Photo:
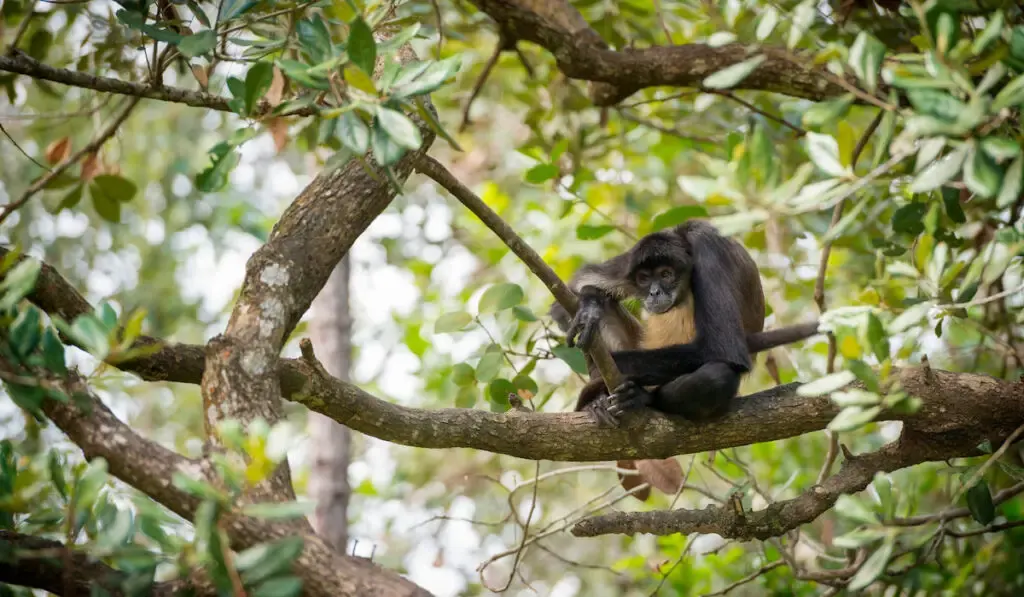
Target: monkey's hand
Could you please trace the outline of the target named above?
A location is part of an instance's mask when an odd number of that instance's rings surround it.
[[[577,312],[566,334],[567,345],[571,347],[578,346],[585,351],[589,350],[599,328],[604,308],[599,297],[582,296]]]
[[[609,395],[601,401],[608,415],[617,421],[625,412],[649,407],[653,402],[653,396],[649,391],[632,380],[626,380]]]
[[[607,403],[608,396],[604,396],[591,402],[583,409],[591,415],[600,427],[610,427],[614,428],[619,426],[618,420],[608,412]]]

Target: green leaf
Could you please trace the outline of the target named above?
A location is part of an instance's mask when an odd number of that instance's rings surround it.
[[[293,562],[301,554],[305,542],[301,536],[291,536],[266,544],[257,545],[239,555],[239,559],[248,552],[265,545],[267,549],[245,557],[243,562],[247,565],[243,571],[239,565],[244,585],[251,586],[274,576],[291,568]]]
[[[1008,83],[996,96],[992,104],[990,109],[993,114],[1007,108],[1017,106],[1024,103],[1024,75],[1020,75]]]
[[[547,163],[545,164],[539,164],[529,169],[525,175],[525,180],[533,184],[539,184],[554,178],[559,175],[560,171],[557,165]]]
[[[177,46],[180,52],[188,58],[206,55],[213,51],[218,41],[216,33],[212,30],[204,30],[192,35],[183,36]]]
[[[483,355],[482,355],[476,368],[476,376],[479,381],[484,382],[489,382],[495,378],[500,370],[503,357],[501,349],[497,345],[491,344],[487,348]]]
[[[522,305],[517,305],[512,308],[514,316],[520,321],[527,322],[534,322],[538,321],[538,318],[529,308]]]
[[[65,360],[65,347],[52,327],[47,327],[44,331],[41,345],[44,362],[44,366],[49,370],[60,375],[65,375],[67,371]]]
[[[373,152],[374,159],[382,166],[389,166],[399,160],[405,152],[405,148],[384,131],[377,121],[375,126],[373,127],[371,133],[371,148]]]
[[[595,240],[600,238],[615,230],[615,227],[610,225],[600,225],[596,226],[586,225],[581,225],[576,228],[576,235],[579,240]]]
[[[369,75],[373,75],[377,53],[377,47],[371,29],[361,17],[355,19],[350,25],[350,33],[347,43],[346,50],[353,63]]]
[[[456,396],[455,405],[458,408],[472,408],[475,406],[477,399],[477,389],[475,385],[465,386],[460,388]]]
[[[107,461],[101,457],[91,460],[85,470],[76,482],[73,495],[76,507],[85,511],[89,510],[99,494],[100,491],[107,481]]]
[[[855,74],[865,85],[870,92],[874,93],[877,89],[879,70],[885,54],[885,45],[867,32],[862,31],[857,37],[849,51],[848,62]]]
[[[806,148],[811,159],[817,167],[830,176],[840,177],[848,174],[847,169],[842,166],[839,157],[838,143],[832,136],[812,132],[808,132],[806,136]]]
[[[966,499],[969,510],[973,519],[983,525],[989,525],[995,518],[996,513],[995,507],[989,487],[985,480],[981,480],[966,491]]]
[[[989,15],[988,22],[985,28],[974,40],[971,46],[971,53],[976,56],[982,53],[992,41],[996,39],[1001,35],[1003,27],[1005,23],[1005,18],[1001,10],[997,10],[994,14]]]
[[[967,155],[967,146],[965,145],[952,151],[945,156],[932,162],[921,171],[910,185],[909,190],[914,193],[919,193],[938,188],[955,177],[959,172]]]
[[[1002,180],[1002,172],[998,165],[983,151],[972,148],[964,169],[964,182],[969,190],[984,198],[991,198],[997,196]]]
[[[795,48],[803,36],[813,23],[816,15],[816,2],[813,0],[806,0],[797,6],[793,13],[792,22],[787,43],[787,47],[791,50]]]
[[[302,592],[303,584],[301,578],[294,576],[287,576],[283,577],[269,579],[257,586],[255,590],[250,593],[253,597],[294,597],[298,595]]]
[[[877,525],[879,521],[875,513],[860,500],[848,494],[844,494],[839,496],[833,509],[833,511],[842,517],[860,523],[870,525]]]
[[[370,131],[366,124],[358,115],[351,111],[343,113],[339,118],[336,132],[342,144],[349,150],[358,155],[364,155],[368,149],[370,137]]]
[[[221,141],[209,151],[212,161],[211,165],[196,176],[196,187],[203,192],[215,192],[225,187],[230,173],[239,162],[240,158],[236,148]]]
[[[715,73],[705,78],[702,83],[703,88],[716,89],[721,89],[730,88],[740,83],[754,71],[759,65],[765,61],[767,57],[763,55],[759,55],[755,57],[733,65]]]
[[[219,5],[218,17],[217,20],[221,22],[230,20],[240,16],[258,4],[258,1],[234,0],[223,0]]]
[[[208,500],[219,501],[224,498],[223,494],[213,486],[205,481],[195,479],[180,472],[175,472],[172,477],[172,484],[180,490],[204,500]]]
[[[851,580],[846,589],[851,592],[856,592],[870,585],[883,574],[893,553],[894,541],[891,537],[887,537],[880,547],[867,559]]]
[[[760,41],[765,41],[772,32],[776,26],[779,20],[779,15],[777,10],[773,6],[769,5],[761,13],[756,30],[756,38]]]
[[[421,25],[415,22],[397,34],[377,44],[378,53],[381,54],[399,49],[403,45],[413,39],[420,30]]]
[[[967,106],[961,101],[943,90],[935,89],[912,89],[907,91],[907,97],[917,112],[935,117],[948,122],[956,122],[960,115],[966,110]]]
[[[301,20],[296,24],[296,31],[301,49],[309,58],[311,63],[321,63],[332,57],[333,47],[328,29],[322,18],[318,14],[313,17]]]
[[[473,320],[472,316],[467,313],[461,312],[454,312],[441,315],[435,323],[434,329],[434,333],[449,333],[461,331]]]
[[[465,363],[458,363],[453,366],[451,379],[457,386],[469,386],[476,383],[475,372],[472,366]]]
[[[884,529],[872,528],[863,528],[851,532],[836,538],[832,541],[834,546],[843,549],[856,549],[870,544],[888,535],[888,531]]]
[[[996,199],[996,204],[998,208],[1003,209],[1008,207],[1014,203],[1020,196],[1024,180],[1024,156],[1018,156],[1012,163],[1007,170],[1002,182],[999,194]]]
[[[84,183],[80,183],[73,186],[72,189],[65,194],[58,205],[57,211],[74,208],[81,200],[84,192],[85,187]]]
[[[694,218],[703,218],[708,216],[707,210],[702,206],[694,206],[685,205],[672,208],[655,216],[652,223],[652,231],[657,231],[676,226]]]
[[[48,469],[50,480],[63,499],[68,499],[68,489],[66,479],[64,473],[64,465],[63,460],[60,455],[55,449],[50,449],[48,456]]]
[[[9,309],[34,290],[41,267],[41,263],[34,259],[28,258],[22,260],[7,272],[0,284],[0,290],[5,292],[0,302],[0,309]]]
[[[521,303],[524,297],[524,291],[518,284],[512,283],[501,283],[490,287],[483,294],[480,300],[478,309],[480,313],[495,312],[510,308]]]
[[[68,331],[68,335],[82,348],[98,359],[102,360],[109,354],[110,346],[108,332],[100,321],[91,314],[86,314],[76,318]]]
[[[509,394],[516,394],[516,388],[512,382],[503,378],[493,379],[487,389],[489,401],[492,405],[501,407],[499,412],[503,412],[510,407]]]
[[[875,355],[879,362],[884,362],[890,356],[890,349],[889,340],[883,325],[879,318],[873,313],[868,313],[867,320],[867,339]]]
[[[889,323],[888,328],[889,332],[893,334],[900,333],[921,322],[928,314],[931,308],[935,306],[934,301],[925,301],[911,306]]]
[[[246,75],[244,94],[245,111],[249,115],[257,105],[259,101],[267,92],[270,88],[273,78],[273,65],[268,62],[258,62],[249,69]]]
[[[284,520],[302,517],[311,513],[315,507],[315,502],[309,501],[290,501],[288,502],[268,502],[247,504],[242,506],[241,513],[247,516],[267,520]]]
[[[843,119],[849,111],[855,99],[854,94],[848,93],[836,99],[816,103],[803,113],[802,120],[803,125],[808,128],[820,128],[825,126],[829,126]]]
[[[393,141],[403,147],[410,150],[417,150],[422,144],[422,138],[418,128],[407,116],[400,112],[382,107],[377,110],[376,118],[378,123]]]
[[[584,375],[588,374],[588,371],[585,354],[578,348],[574,347],[571,348],[565,345],[559,345],[552,348],[552,353],[557,357],[568,364],[573,371],[579,374]]]
[[[107,174],[102,174],[94,177],[90,183],[90,192],[94,198],[97,193],[103,193],[110,201],[119,202],[127,202],[131,200],[137,192],[137,185],[131,181],[119,175]]]
[[[797,394],[800,396],[811,397],[825,395],[840,389],[848,385],[856,380],[855,373],[848,371],[842,371],[827,375],[812,382],[802,385],[797,388]]]
[[[872,421],[882,410],[882,406],[876,406],[865,409],[858,406],[852,406],[844,408],[828,425],[827,428],[835,432],[841,432],[854,430]]]
[[[42,336],[40,312],[36,307],[30,305],[21,311],[11,326],[8,339],[10,346],[22,360],[35,350]]]

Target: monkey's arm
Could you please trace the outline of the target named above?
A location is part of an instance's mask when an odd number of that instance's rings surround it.
[[[668,383],[681,375],[694,372],[706,363],[715,360],[704,355],[703,347],[697,342],[650,349],[616,351],[612,353],[617,366],[624,376],[631,378],[643,385],[659,385]],[[818,322],[814,321],[745,335],[748,353],[753,354],[779,346],[803,340],[818,334]]]

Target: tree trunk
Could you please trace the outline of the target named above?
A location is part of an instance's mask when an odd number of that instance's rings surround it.
[[[351,492],[348,480],[347,471],[351,456],[351,431],[346,427],[318,413],[310,412],[312,470],[308,485],[308,495],[318,503],[311,519],[315,531],[340,552],[345,553],[348,537],[347,511]],[[350,257],[346,256],[339,263],[314,303],[311,336],[316,354],[330,374],[342,380],[349,381],[351,362],[351,338],[352,320],[349,308]]]

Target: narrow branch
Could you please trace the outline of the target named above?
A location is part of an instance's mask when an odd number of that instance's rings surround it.
[[[918,447],[905,445],[899,440],[877,451],[846,461],[840,471],[821,484],[790,500],[772,503],[762,510],[750,512],[739,511],[731,505],[721,506],[709,506],[702,510],[681,510],[641,512],[620,512],[581,520],[572,530],[573,536],[588,537],[609,534],[650,533],[660,535],[679,533],[717,533],[723,537],[740,540],[761,539],[776,537],[813,520],[833,507],[840,495],[861,491],[870,483],[877,472],[895,470],[942,456],[938,451],[930,454],[918,453]]]
[[[97,91],[177,103],[225,112],[233,112],[228,103],[230,99],[203,92],[164,86],[155,87],[146,84],[99,76],[67,69],[57,68],[40,62],[20,51],[15,51],[10,54],[0,56],[0,70],[75,87],[90,89]],[[309,105],[288,114],[303,116],[314,114],[318,109]],[[266,100],[261,100],[255,114],[260,115],[270,112],[272,108]]]
[[[29,186],[20,198],[5,205],[0,210],[0,224],[11,214],[21,207],[37,193],[44,188],[73,165],[89,154],[98,151],[103,144],[114,135],[131,113],[141,99],[139,96],[129,99],[124,109],[88,144],[79,151],[64,160]]]
[[[557,300],[571,315],[575,315],[578,305],[577,298],[543,260],[507,223],[468,188],[464,185],[441,164],[428,155],[424,155],[415,163],[415,168],[435,181],[455,197],[473,213],[507,245],[548,288]],[[606,387],[613,388],[621,384],[621,375],[604,343],[598,336],[589,352],[605,381]]]

